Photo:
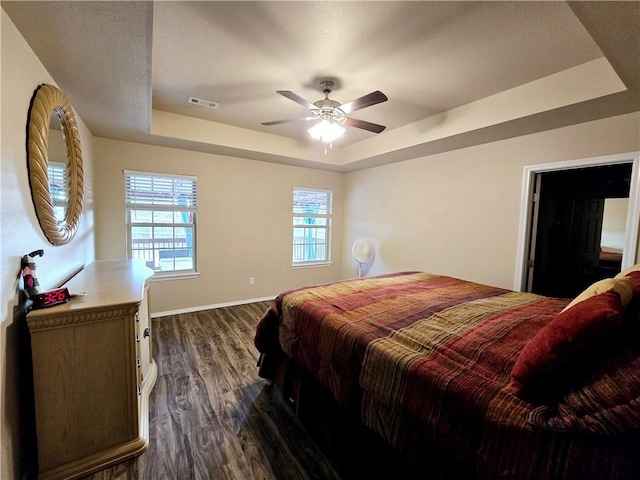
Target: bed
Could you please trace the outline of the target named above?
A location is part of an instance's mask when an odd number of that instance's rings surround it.
[[[360,421],[416,467],[418,473],[425,459],[444,454],[468,477],[498,479],[640,478],[640,270],[630,269],[613,278],[597,282],[575,299],[559,299],[497,288],[442,275],[408,272],[330,283],[283,292],[272,303],[257,325],[255,344],[260,353],[259,372],[262,377],[274,381],[297,402],[301,397],[298,371],[312,377],[329,392],[337,404],[358,415]]]

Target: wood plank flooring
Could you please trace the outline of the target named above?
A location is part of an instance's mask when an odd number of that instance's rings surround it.
[[[257,375],[256,361],[258,353],[252,343],[257,321],[268,306],[267,301],[252,304],[160,318],[152,320],[154,357],[158,366],[158,380],[151,394],[150,437],[149,449],[143,455],[88,477],[92,480],[121,479],[219,479],[223,480],[318,479],[346,479],[329,452],[323,451],[303,426],[276,388],[268,387]]]

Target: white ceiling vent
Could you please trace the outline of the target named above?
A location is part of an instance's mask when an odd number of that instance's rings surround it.
[[[218,108],[220,104],[212,101],[200,99],[195,97],[189,97],[188,99],[188,103],[193,104],[194,104],[206,107],[216,109]]]

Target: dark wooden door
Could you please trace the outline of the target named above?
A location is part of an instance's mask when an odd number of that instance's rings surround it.
[[[581,199],[559,196],[552,202],[541,202],[541,214],[546,220],[540,231],[538,246],[540,251],[536,258],[536,273],[533,284],[535,293],[561,297],[573,297],[594,281],[594,273],[598,263],[604,206],[604,199]]]
[[[585,271],[598,265],[604,208],[604,198],[599,199],[577,199],[573,201],[573,212],[571,220],[569,249],[566,253],[569,263]]]

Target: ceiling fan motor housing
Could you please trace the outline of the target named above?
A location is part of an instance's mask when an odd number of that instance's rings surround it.
[[[341,105],[339,102],[332,100],[328,98],[324,98],[326,99],[319,100],[315,102],[314,101],[314,105],[320,108],[325,107],[337,108]]]

